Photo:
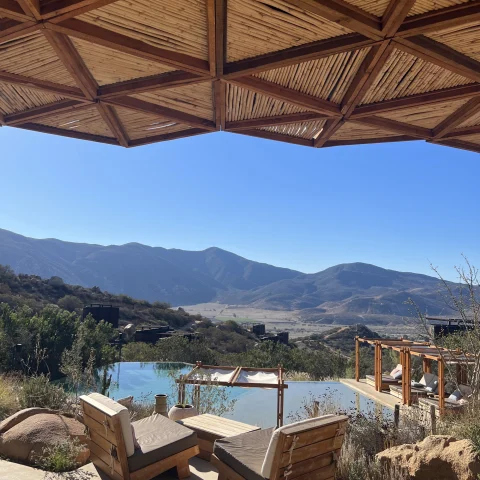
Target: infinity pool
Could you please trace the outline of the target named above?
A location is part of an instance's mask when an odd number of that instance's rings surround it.
[[[177,400],[170,372],[175,371],[175,376],[189,372],[194,366],[178,363],[150,362],[146,363],[134,362],[121,362],[114,365],[111,371],[112,377],[112,383],[108,392],[110,397],[117,399],[131,395],[137,400],[143,399],[154,402],[154,394],[164,393],[169,395],[170,406]],[[363,412],[374,411],[381,412],[387,415],[391,414],[390,410],[380,406],[373,401],[352,390],[342,383],[336,382],[288,382],[288,388],[285,392],[285,424],[294,421],[295,415],[299,413],[305,400],[314,397],[322,403],[334,403],[344,410],[359,410]],[[276,424],[276,390],[267,390],[256,388],[238,388],[228,388],[229,399],[236,399],[234,410],[225,416],[233,419],[262,427],[268,427]]]

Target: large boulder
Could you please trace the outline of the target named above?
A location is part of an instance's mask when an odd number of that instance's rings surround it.
[[[69,439],[77,439],[86,446],[86,438],[83,425],[75,419],[64,415],[43,409],[26,409],[29,411],[21,411],[2,422],[2,432],[0,436],[0,455],[15,461],[34,464],[37,457],[42,454],[44,448]],[[89,451],[86,447],[77,460],[82,465],[88,461]]]
[[[446,436],[429,436],[421,442],[414,444],[405,444],[385,450],[377,455],[377,459],[386,467],[393,466],[409,474],[412,480],[478,480],[480,476],[480,461],[471,440],[459,440]]]

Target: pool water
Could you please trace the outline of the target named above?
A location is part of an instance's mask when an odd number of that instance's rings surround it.
[[[151,362],[144,363],[138,362],[122,362],[114,364],[110,372],[112,376],[112,383],[108,392],[111,398],[117,399],[133,395],[136,400],[145,400],[153,402],[155,394],[163,393],[169,395],[168,401],[170,406],[177,401],[171,372],[175,370],[175,377],[189,372],[193,367],[192,365],[177,363]],[[387,415],[391,414],[390,410],[379,405],[339,382],[288,382],[288,387],[285,391],[284,415],[285,423],[289,423],[295,420],[301,411],[304,401],[312,397],[319,399],[321,404],[333,402],[343,410],[381,413]],[[217,387],[229,390],[229,399],[236,399],[234,410],[225,416],[229,418],[265,428],[276,425],[276,411],[277,393],[275,389]]]

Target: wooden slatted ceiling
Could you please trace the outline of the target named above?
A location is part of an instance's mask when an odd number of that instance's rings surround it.
[[[465,127],[475,126],[480,125],[480,112],[472,116],[459,125],[458,128]]]
[[[376,16],[381,18],[385,12],[391,0],[347,0],[347,4],[348,3],[369,13]]]
[[[302,113],[309,110],[278,100],[272,98],[228,83],[227,88],[227,107],[226,118],[228,122],[235,121],[259,118],[296,113]]]
[[[131,110],[121,107],[116,107],[115,109],[130,139],[133,140],[182,131],[190,128],[190,127],[162,118],[158,116]]]
[[[454,73],[409,54],[395,49],[390,56],[385,65],[362,100],[361,104],[373,103],[396,98],[407,97],[411,95],[439,90],[451,87],[473,83],[473,81],[462,76]]]
[[[255,76],[304,93],[340,104],[351,82],[370,49],[366,48],[359,50],[340,54],[313,61],[260,73]]]
[[[268,127],[264,127],[259,129],[260,130],[286,135],[299,138],[308,139],[312,139],[321,132],[325,124],[324,120],[319,121],[311,122],[306,122],[294,124],[280,125]]]
[[[268,53],[279,50],[341,35],[352,32],[347,29],[313,14],[309,14],[280,0],[235,0],[227,3],[227,62],[231,62]]]
[[[357,140],[378,138],[393,137],[399,136],[399,134],[391,131],[360,124],[360,123],[349,121],[344,124],[331,138],[331,140]]]
[[[177,110],[209,120],[214,120],[213,97],[212,85],[210,82],[198,83],[200,84],[182,86],[165,90],[155,91],[134,95],[137,98],[152,103]]]
[[[16,85],[0,82],[0,112],[3,114],[9,114],[16,113],[36,107],[42,106],[57,102],[64,99],[63,97],[38,90]]]
[[[25,36],[0,44],[0,70],[42,80],[50,81],[69,86],[77,86],[73,78],[58,57],[43,34],[38,31],[30,35]]]
[[[443,103],[431,105],[425,105],[403,109],[397,111],[380,114],[378,116],[389,119],[394,120],[416,126],[433,129],[435,127],[469,100],[463,99],[464,100],[451,101]]]
[[[427,35],[431,38],[436,41],[444,44],[480,62],[480,22],[474,22],[469,24],[443,30]]]
[[[78,109],[51,115],[34,120],[36,124],[44,125],[61,129],[86,133],[112,138],[113,134],[103,120],[95,106],[89,106],[91,107]]]
[[[154,46],[189,55],[206,60],[208,59],[207,12],[205,0],[137,0],[133,1],[125,0],[119,0],[111,4],[79,16],[78,19],[91,23],[145,42]]]
[[[413,16],[429,12],[438,10],[449,7],[466,3],[471,0],[417,0],[414,5],[410,11],[408,16]]]
[[[158,62],[153,62],[105,47],[75,38],[71,38],[77,50],[82,57],[86,65],[100,86],[168,72],[174,70],[173,68],[159,64]]]
[[[459,137],[459,140],[462,141],[469,142],[475,144],[480,145],[480,134],[476,134],[474,135],[470,135]]]

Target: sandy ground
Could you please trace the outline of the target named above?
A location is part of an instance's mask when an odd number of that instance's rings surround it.
[[[219,321],[234,320],[240,324],[245,323],[265,323],[267,332],[273,332],[288,331],[291,338],[296,338],[322,332],[341,325],[337,324],[333,325],[314,322],[302,321],[298,312],[292,311],[280,311],[260,309],[241,306],[221,304],[219,303],[204,303],[202,304],[181,307],[187,312],[193,314],[199,314],[214,321]],[[395,326],[383,326],[375,325],[371,326],[367,326],[381,335],[394,337],[407,336],[416,336],[416,329],[414,327],[402,324]]]

